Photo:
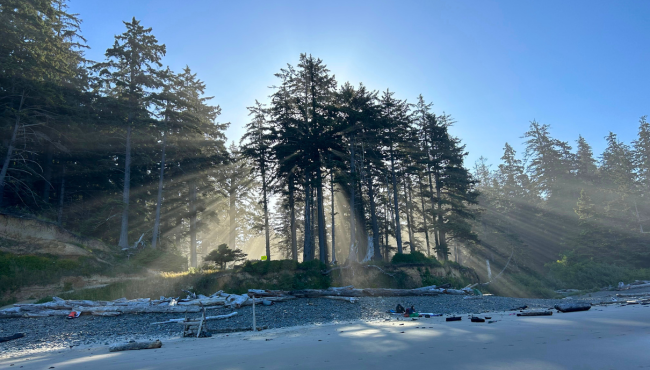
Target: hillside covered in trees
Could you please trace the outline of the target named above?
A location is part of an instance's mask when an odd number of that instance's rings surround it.
[[[433,111],[433,103],[420,96],[410,101],[387,89],[380,91],[339,81],[322,60],[307,53],[278,71],[269,96],[251,97],[248,122],[219,123],[220,106],[205,94],[206,86],[189,66],[177,72],[165,66],[166,45],[135,18],[126,22],[101,61],[86,60],[80,16],[68,13],[64,0],[8,1],[0,3],[0,68],[1,140],[0,203],[3,213],[35,217],[55,223],[68,230],[125,249],[137,245],[187,257],[190,267],[202,267],[205,257],[222,245],[254,259],[318,260],[330,264],[390,261],[393,255],[419,252],[441,261],[474,267],[484,280],[492,280],[501,270],[507,283],[567,287],[596,287],[620,279],[647,275],[650,262],[650,199],[644,196],[650,189],[650,124],[641,117],[638,138],[627,145],[610,132],[605,152],[596,156],[582,136],[573,144],[553,138],[548,125],[532,121],[522,138],[527,150],[519,154],[506,142],[501,162],[493,166],[483,159],[472,165],[466,163],[467,150],[460,139],[449,132],[455,120],[449,113]],[[225,138],[227,125],[246,125],[243,138]]]

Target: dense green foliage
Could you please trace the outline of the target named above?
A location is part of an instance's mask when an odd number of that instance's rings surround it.
[[[226,244],[222,244],[208,254],[204,259],[204,261],[209,262],[213,262],[218,265],[223,270],[228,262],[237,262],[245,260],[247,255],[240,250],[236,250],[230,249]]]
[[[436,259],[432,257],[428,257],[422,253],[417,251],[407,254],[396,254],[392,257],[391,262],[393,264],[418,263],[428,264],[429,265],[440,266],[440,263]]]
[[[636,280],[650,280],[650,268],[640,269],[626,267],[605,263],[579,259],[575,261],[565,256],[560,260],[547,265],[549,270],[548,277],[550,285],[557,289],[598,289],[610,287],[616,287],[619,282],[630,282]]]
[[[575,151],[569,143],[552,138],[549,127],[533,121],[524,136],[526,147],[525,159],[519,159],[511,146],[506,143],[501,164],[493,171],[483,158],[476,164],[475,175],[481,182],[480,204],[486,211],[479,224],[481,243],[473,251],[492,259],[493,267],[500,267],[510,261],[508,274],[522,267],[529,276],[533,271],[544,278],[540,279],[547,287],[587,289],[614,286],[620,281],[628,282],[632,279],[647,276],[644,271],[650,266],[648,223],[650,211],[650,201],[645,195],[650,190],[648,153],[650,153],[650,126],[643,116],[640,121],[638,138],[630,145],[623,143],[612,132],[606,137],[607,147],[597,161],[585,138],[579,137]]]
[[[300,263],[292,260],[277,260],[275,261],[262,261],[256,262],[248,261],[242,266],[240,271],[244,273],[236,273],[229,277],[225,284],[220,284],[221,274],[208,274],[199,279],[194,286],[197,291],[206,292],[216,290],[218,286],[226,292],[243,293],[250,289],[294,290],[303,289],[325,289],[331,286],[331,280],[329,275],[325,275],[321,272],[326,268],[325,264],[317,260],[313,260]]]
[[[146,249],[131,257],[125,261],[119,261],[117,265],[112,269],[113,274],[118,273],[132,274],[142,272],[143,268],[167,272],[178,272],[187,270],[188,265],[186,257],[175,253],[172,251],[158,251],[150,249]]]
[[[87,276],[106,267],[100,266],[93,259],[83,258],[76,260],[63,259],[56,256],[30,256],[32,255],[19,256],[8,253],[0,252],[0,294],[8,293],[21,287],[31,285],[42,285],[56,283],[63,277],[68,276]]]

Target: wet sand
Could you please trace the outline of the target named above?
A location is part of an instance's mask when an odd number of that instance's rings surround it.
[[[65,349],[47,352],[24,353],[10,358],[0,359],[0,369],[108,369],[187,369],[191,368],[220,369],[405,369],[627,369],[650,368],[650,306],[622,306],[594,307],[588,312],[561,313],[540,317],[515,317],[512,312],[485,314],[498,322],[492,323],[472,323],[466,314],[460,322],[447,322],[441,317],[413,321],[409,319],[289,328],[266,331],[221,335],[203,339],[180,339],[163,341],[162,349],[110,353],[107,346]]]

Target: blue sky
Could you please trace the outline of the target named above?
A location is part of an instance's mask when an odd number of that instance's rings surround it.
[[[288,63],[295,64],[301,51],[322,58],[339,82],[363,83],[372,89],[395,91],[397,96],[414,102],[419,94],[434,103],[434,111],[450,113],[458,121],[451,131],[467,144],[469,166],[482,154],[496,165],[507,141],[523,154],[522,137],[532,119],[550,125],[553,136],[573,144],[581,133],[599,154],[604,148],[604,137],[612,130],[625,142],[635,139],[639,117],[650,113],[650,1],[419,1],[219,1],[113,0],[109,2],[94,0],[70,0],[70,9],[83,19],[82,31],[92,49],[86,54],[91,59],[102,60],[105,49],[112,45],[114,35],[124,32],[122,21],[136,17],[168,47],[164,63],[178,72],[188,64],[208,86],[208,92],[222,108],[221,122],[232,122],[226,135],[237,142],[248,119],[246,107],[258,100],[265,102],[276,79],[273,75]]]

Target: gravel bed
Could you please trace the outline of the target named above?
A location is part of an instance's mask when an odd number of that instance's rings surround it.
[[[462,296],[441,295],[426,297],[362,297],[357,304],[320,298],[308,299],[297,299],[268,306],[256,305],[257,325],[278,328],[305,325],[346,322],[356,320],[369,321],[382,320],[395,316],[385,313],[390,309],[394,309],[398,303],[406,307],[414,306],[418,312],[427,312],[443,314],[479,314],[485,312],[506,311],[526,305],[530,308],[550,308],[559,303],[566,303],[568,300],[550,299],[533,299],[486,296],[480,299],[466,299]],[[0,357],[7,357],[19,352],[46,348],[52,350],[84,346],[97,346],[108,345],[118,341],[163,339],[180,336],[181,326],[177,324],[151,325],[150,323],[164,321],[173,318],[181,318],[184,314],[152,314],[127,314],[115,317],[82,316],[71,320],[61,317],[6,319],[0,320],[0,337],[20,332],[26,333],[26,337],[0,344]],[[208,329],[212,330],[247,327],[252,325],[252,307],[248,306],[236,310],[239,314],[229,319],[208,321]],[[218,307],[207,311],[209,315],[218,315],[230,313],[232,309]],[[195,312],[187,315],[191,318],[201,316]]]

